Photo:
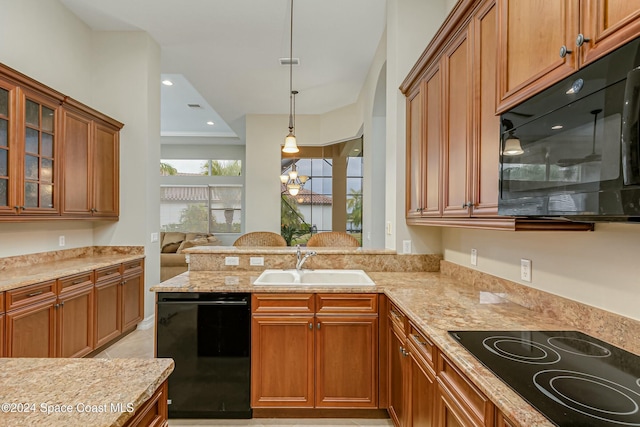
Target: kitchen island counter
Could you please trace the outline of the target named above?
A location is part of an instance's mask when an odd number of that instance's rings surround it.
[[[174,369],[173,359],[74,359],[52,358],[41,359],[23,358],[13,359],[0,359],[0,425],[19,426],[101,427],[117,427],[125,425],[162,385]]]

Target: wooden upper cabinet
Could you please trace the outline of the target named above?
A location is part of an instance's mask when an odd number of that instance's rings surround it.
[[[10,79],[0,80],[0,217],[6,220],[12,217],[35,216],[59,216],[59,188],[58,180],[59,160],[58,156],[59,138],[58,119],[60,99],[28,89],[20,87]]]
[[[499,100],[498,111],[502,112],[577,70],[578,63],[575,39],[579,32],[579,0],[557,0],[552,2],[545,0],[500,0],[498,6],[500,31],[499,32]],[[563,46],[565,51],[563,56]]]
[[[105,217],[113,217],[117,218],[119,214],[119,129],[101,124],[96,124],[95,129],[95,143],[93,159],[93,186],[94,216]]]
[[[32,219],[54,219],[62,217],[93,217],[117,219],[119,211],[119,132],[123,124],[27,77],[12,69],[0,64],[0,221],[24,221]]]
[[[119,127],[107,125],[90,115],[71,108],[65,108],[63,112],[63,126],[64,132],[62,184],[63,182],[62,209],[63,215],[86,217],[117,218],[119,213]]]
[[[63,115],[64,143],[62,153],[64,164],[64,170],[62,174],[63,189],[62,202],[62,213],[76,215],[91,215],[91,206],[90,144],[92,133],[92,119],[65,109]]]
[[[497,9],[495,0],[490,0],[484,2],[472,19],[472,26],[474,46],[473,53],[474,72],[473,125],[473,159],[471,213],[473,217],[486,216],[496,216],[498,212],[499,153],[500,147],[500,117],[495,114],[497,104],[496,99],[497,87],[496,83],[497,61]]]
[[[465,28],[457,38],[452,42],[451,47],[443,54],[443,68],[445,75],[445,109],[444,162],[444,179],[443,216],[455,216],[468,215],[469,210],[470,196],[469,192],[471,156],[471,74],[471,51],[468,28]]]
[[[15,199],[14,180],[16,162],[11,160],[15,157],[17,151],[15,147],[15,139],[16,111],[15,98],[16,86],[0,80],[0,215],[13,215],[17,213]]]
[[[640,33],[640,3],[636,1],[622,0],[582,0],[581,7],[581,31],[583,43],[581,47],[581,62],[585,64],[593,61],[620,46],[636,38]]]
[[[421,83],[412,93],[408,95],[406,102],[407,112],[407,171],[407,195],[406,199],[407,203],[407,217],[416,216],[420,216],[423,209],[424,191],[423,160],[424,152],[424,135],[422,130],[423,116],[423,86]]]
[[[550,2],[545,0],[500,0],[499,5],[499,82],[500,86],[498,112],[503,112],[571,74],[583,66],[597,59],[637,37],[640,32],[640,2],[621,0],[559,0]]]
[[[423,158],[424,172],[424,200],[422,212],[422,216],[442,216],[442,168],[441,164],[442,148],[442,111],[443,103],[442,76],[440,63],[436,63],[428,72],[424,84],[425,112],[424,116],[425,130],[425,146]]]

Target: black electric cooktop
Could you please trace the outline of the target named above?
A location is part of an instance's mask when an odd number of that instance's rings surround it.
[[[490,370],[557,426],[563,427],[602,426],[640,426],[640,357],[617,347],[577,331],[450,331],[450,334]]]

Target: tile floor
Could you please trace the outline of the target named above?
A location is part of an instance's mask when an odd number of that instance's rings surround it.
[[[258,427],[324,427],[328,426],[337,427],[369,427],[394,426],[390,419],[282,419],[258,418],[249,420],[191,420],[175,419],[169,420],[169,427],[204,427],[208,426],[223,427],[249,426]],[[136,330],[124,337],[95,356],[97,358],[153,358],[154,328],[143,330]]]

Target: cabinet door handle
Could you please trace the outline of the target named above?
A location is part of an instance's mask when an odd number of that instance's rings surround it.
[[[313,325],[311,321],[309,324],[309,329],[312,330],[313,329]]]
[[[319,331],[321,327],[321,323],[319,321],[317,324],[317,328]]]
[[[64,301],[63,301],[59,303],[60,307],[63,307],[64,305]]]
[[[579,33],[576,39],[576,46],[578,47],[582,46],[585,42],[589,42],[591,40],[590,38],[586,38],[583,34]]]
[[[72,285],[76,285],[81,283],[85,280],[76,280],[72,282]]]
[[[41,294],[45,291],[39,290],[41,291],[38,291],[27,294],[27,297],[33,297]]]
[[[567,45],[562,45],[564,46],[561,46],[559,54],[561,55],[559,56],[563,58],[568,54],[570,54],[574,52],[570,50],[565,46]]]
[[[470,201],[465,203],[462,206],[462,208],[466,208],[468,207],[470,208],[474,206],[474,205],[475,204]]]
[[[55,304],[54,307],[56,309],[58,309],[60,306],[60,304]]]

